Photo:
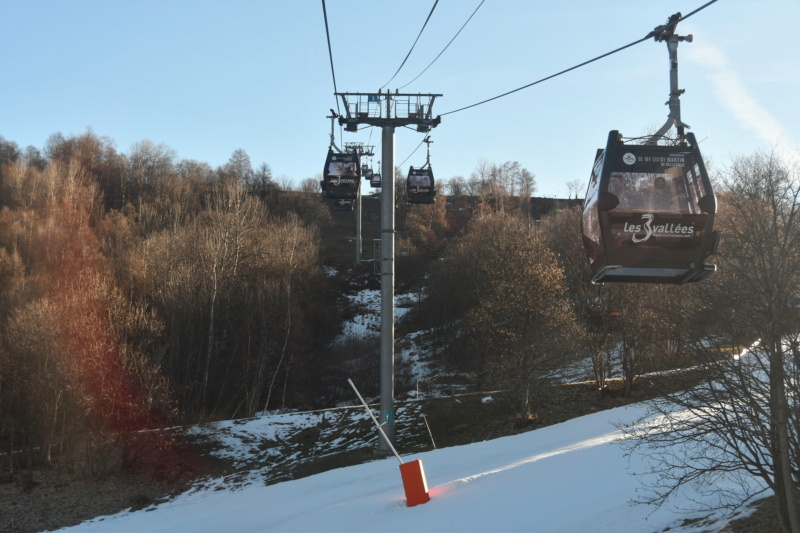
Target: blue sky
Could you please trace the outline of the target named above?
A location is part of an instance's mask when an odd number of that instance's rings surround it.
[[[133,144],[146,139],[173,148],[179,159],[194,159],[222,166],[239,147],[247,152],[254,167],[267,162],[276,177],[298,181],[321,173],[329,141],[330,121],[324,117],[336,108],[321,0],[281,0],[205,2],[182,0],[4,2],[0,8],[0,41],[5,52],[0,90],[0,135],[20,145],[43,147],[50,134],[78,135],[88,130],[114,140],[118,151],[127,153]],[[445,114],[432,134],[431,161],[437,179],[471,175],[480,161],[498,164],[515,160],[537,176],[538,196],[564,196],[569,181],[587,182],[595,151],[613,128],[633,137],[658,128],[666,120],[669,85],[667,45],[650,40],[554,79],[475,108],[451,114],[445,113],[512,90],[644,37],[675,12],[689,13],[704,4],[704,0],[647,1],[643,0],[542,2],[526,0],[486,0],[468,25],[432,67],[400,92],[443,94],[434,104],[434,114]],[[678,53],[683,121],[690,125],[711,168],[721,168],[733,157],[776,147],[783,152],[797,154],[800,144],[800,66],[795,35],[800,16],[798,0],[720,0],[678,25],[678,34],[694,34],[694,43],[681,43]],[[433,0],[326,0],[337,86],[340,92],[374,92],[388,82],[408,52],[433,5]],[[434,59],[476,8],[481,0],[441,0],[403,69],[388,86],[392,91],[408,83]],[[426,159],[421,133],[401,127],[396,134],[396,162],[419,167]],[[376,146],[375,165],[380,158],[380,130],[372,129],[342,134],[337,127],[337,142],[362,142]]]

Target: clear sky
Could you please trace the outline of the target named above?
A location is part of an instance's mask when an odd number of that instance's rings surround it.
[[[0,3],[0,42],[4,51],[0,99],[0,135],[22,147],[43,147],[50,134],[78,135],[90,130],[115,142],[117,150],[127,154],[134,143],[147,140],[173,148],[179,158],[205,161],[215,167],[224,164],[236,149],[245,149],[254,167],[266,162],[276,177],[298,181],[321,173],[329,142],[329,110],[336,107],[321,0],[247,0],[200,2],[195,0],[77,1],[7,0]],[[587,182],[596,149],[603,145],[610,129],[634,137],[658,128],[666,121],[669,90],[667,45],[650,40],[546,82],[462,112],[448,112],[507,92],[642,38],[675,12],[691,13],[707,0],[534,1],[530,0],[486,0],[463,31],[429,69],[400,92],[443,94],[434,104],[434,114],[443,114],[441,124],[432,131],[431,161],[437,180],[470,175],[480,161],[498,164],[515,160],[537,176],[538,196],[565,196],[569,181]],[[694,42],[678,46],[683,121],[692,127],[709,166],[720,168],[732,157],[772,148],[797,154],[800,144],[800,60],[796,38],[800,9],[799,0],[720,0],[677,25],[679,35],[693,34]],[[341,92],[375,92],[389,81],[409,51],[434,4],[433,0],[326,0],[337,88]],[[393,91],[409,83],[444,49],[481,0],[440,0],[407,63],[387,87]],[[397,130],[395,161],[405,169],[425,163],[422,134],[402,127]],[[375,166],[380,158],[380,129],[370,128],[350,134],[336,128],[336,142],[362,142],[376,146]]]

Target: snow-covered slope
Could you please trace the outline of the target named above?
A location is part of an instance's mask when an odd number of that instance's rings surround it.
[[[235,488],[221,480],[159,506],[97,519],[62,531],[205,533],[232,532],[339,532],[366,531],[392,533],[458,531],[462,532],[509,531],[565,532],[611,531],[632,533],[716,531],[725,523],[703,520],[687,525],[687,519],[708,517],[690,493],[659,509],[629,503],[640,487],[637,475],[642,469],[642,457],[627,457],[616,422],[631,422],[643,415],[643,406],[631,406],[605,411],[519,435],[464,446],[435,450],[404,459],[422,459],[431,496],[430,503],[407,508],[397,460],[392,456],[356,466],[337,469],[309,477],[268,486],[256,484]],[[266,418],[261,425],[266,437],[274,437],[275,423]],[[231,439],[228,453],[250,453]],[[304,413],[280,417],[298,417],[298,424],[306,423]],[[249,438],[258,438],[253,425],[248,432]]]

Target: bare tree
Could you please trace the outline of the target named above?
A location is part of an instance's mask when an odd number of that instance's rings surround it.
[[[252,167],[250,159],[248,155],[244,149],[239,148],[234,151],[226,164],[221,169],[223,173],[235,179],[240,181],[249,188],[255,177],[255,173]]]
[[[499,212],[477,219],[466,234],[450,252],[446,268],[457,273],[461,295],[457,305],[462,308],[462,320],[453,322],[455,327],[463,327],[479,365],[479,370],[494,386],[507,386],[518,394],[521,418],[527,419],[531,412],[531,399],[537,384],[549,371],[576,356],[574,340],[579,334],[572,307],[563,284],[563,275],[552,253],[527,222]]]
[[[800,316],[796,294],[800,294],[800,175],[773,154],[759,153],[734,160],[721,182],[719,225],[724,233],[720,252],[721,272],[706,285],[706,299],[714,301],[712,319],[695,354],[701,361],[699,384],[681,393],[668,395],[650,404],[652,412],[660,417],[650,425],[630,428],[636,446],[650,455],[659,477],[646,501],[662,503],[676,491],[693,482],[713,480],[725,476],[739,485],[740,491],[724,491],[718,484],[706,485],[719,497],[719,505],[733,507],[771,490],[777,498],[782,531],[796,533],[800,530],[797,487],[800,480],[800,409],[798,320]],[[741,356],[741,341],[753,346]],[[677,445],[683,446],[683,453],[674,452]]]
[[[240,266],[249,251],[246,247],[248,235],[254,231],[263,215],[262,207],[252,199],[247,197],[246,183],[235,177],[224,179],[218,183],[207,202],[212,208],[199,222],[198,230],[201,237],[198,259],[202,267],[203,280],[206,285],[208,312],[207,345],[202,384],[201,405],[206,407],[212,357],[216,350],[217,311],[218,301],[222,293],[228,292],[238,279]]]
[[[20,158],[21,154],[18,146],[15,142],[6,140],[0,135],[0,165],[7,163],[16,162]]]
[[[302,180],[299,186],[299,191],[307,193],[320,193],[320,179],[310,178],[306,178]]]
[[[252,183],[250,192],[262,198],[263,198],[278,188],[273,179],[271,168],[266,163],[262,163],[254,172],[254,178]]]
[[[294,352],[288,344],[297,326],[296,285],[299,279],[308,275],[311,266],[316,259],[316,249],[307,245],[317,239],[313,232],[304,228],[296,216],[290,216],[287,222],[276,228],[276,237],[274,249],[280,268],[278,273],[279,283],[285,299],[286,309],[283,318],[285,324],[283,341],[280,347],[278,362],[268,388],[264,405],[264,410],[268,408],[275,386],[275,382],[279,372],[285,367],[285,376],[280,408],[285,408],[286,395],[291,369],[294,362]]]
[[[571,180],[566,183],[568,194],[570,199],[574,197],[576,199],[580,197],[579,195],[582,194],[585,189],[586,185],[582,180],[574,179],[576,180]]]
[[[536,190],[536,180],[535,175],[526,168],[522,168],[517,179],[518,181],[518,186],[519,196],[523,198],[530,198]]]
[[[454,176],[447,181],[446,188],[448,195],[455,197],[459,197],[467,194],[467,187],[465,178],[462,176]]]
[[[125,167],[124,183],[122,187],[122,205],[129,202],[136,207],[140,223],[147,223],[146,219],[142,218],[145,214],[143,207],[146,198],[152,198],[154,191],[155,184],[173,173],[174,167],[175,152],[162,144],[156,145],[147,139],[133,145],[127,159]],[[147,230],[151,230],[143,224]]]
[[[443,247],[446,231],[448,227],[446,216],[446,201],[445,197],[438,197],[436,204],[416,205],[413,209],[409,210],[405,220],[405,232],[417,250],[428,254],[438,253]]]
[[[115,287],[107,259],[102,255],[90,214],[100,205],[95,178],[86,161],[77,160],[78,155],[51,161],[43,172],[33,169],[32,178],[46,194],[37,199],[32,209],[19,212],[21,225],[31,228],[15,228],[14,248],[25,250],[25,268],[21,268],[16,250],[5,262],[15,275],[2,286],[4,310],[10,314],[0,322],[3,362],[0,366],[0,384],[15,375],[5,411],[27,418],[27,423],[12,429],[1,437],[13,445],[25,439],[27,446],[39,448],[44,460],[50,462],[52,454],[76,450],[69,443],[79,439],[87,444],[85,458],[91,467],[89,474],[95,476],[103,474],[105,455],[93,453],[121,440],[121,434],[146,426],[150,407],[143,395],[150,387],[138,378],[158,374],[144,353],[131,343],[123,324],[136,331],[152,317],[147,313],[139,314]],[[8,427],[9,418],[0,417],[0,426]],[[140,340],[153,337],[151,328]],[[3,241],[0,257],[7,254]]]
[[[582,244],[581,209],[576,207],[553,212],[542,218],[540,229],[541,234],[555,255],[560,266],[564,273],[564,282],[570,298],[574,302],[577,318],[582,325],[584,334],[579,340],[583,342],[592,362],[598,397],[604,394],[610,366],[610,358],[614,342],[612,336],[619,327],[619,309],[612,297],[609,286],[590,284],[591,274],[585,250]]]

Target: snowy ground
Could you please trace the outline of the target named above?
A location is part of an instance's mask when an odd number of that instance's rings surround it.
[[[363,289],[352,295],[346,296],[347,304],[357,313],[352,319],[345,323],[342,331],[335,342],[341,342],[345,337],[352,336],[360,338],[380,335],[380,303],[381,295],[380,290],[372,289]],[[395,295],[395,321],[399,322],[420,297],[418,293]]]
[[[396,391],[399,398],[409,391],[411,396],[415,396],[418,390],[429,395],[453,394],[465,392],[465,388],[454,384],[453,375],[445,371],[436,364],[432,346],[432,331],[423,330],[404,335],[397,335],[395,339],[395,354],[397,369],[407,372],[410,382],[416,385],[417,390],[407,391]],[[346,303],[355,315],[344,324],[342,330],[333,343],[341,346],[351,337],[363,340],[371,337],[380,338],[380,290],[370,289],[363,289],[345,297]],[[395,324],[400,323],[407,314],[425,297],[424,293],[395,294]],[[448,383],[443,386],[442,381]],[[587,375],[591,376],[590,369]]]
[[[407,508],[397,460],[392,456],[354,467],[342,468],[301,479],[265,486],[254,477],[244,484],[233,484],[221,479],[158,506],[101,518],[61,531],[154,532],[191,531],[195,533],[230,531],[308,532],[324,530],[330,532],[374,531],[405,533],[412,531],[504,531],[573,532],[602,531],[694,533],[719,530],[725,522],[703,510],[697,494],[683,494],[668,506],[658,509],[629,503],[641,488],[638,475],[643,470],[643,457],[627,457],[616,422],[631,422],[643,415],[643,407],[631,406],[605,411],[527,433],[464,446],[435,450],[404,458],[422,460],[431,497],[430,503]],[[282,429],[315,423],[314,417],[305,412],[264,417],[236,427],[233,422],[215,429],[228,428],[225,449],[218,451],[247,462],[262,441],[280,439]]]

